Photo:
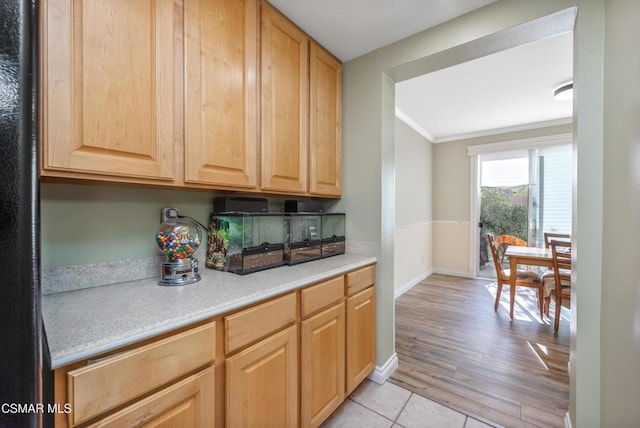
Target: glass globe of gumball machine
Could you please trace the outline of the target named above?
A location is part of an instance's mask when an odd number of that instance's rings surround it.
[[[178,216],[177,210],[173,208],[164,208],[162,212],[162,223],[156,235],[156,243],[159,249],[166,255],[167,259],[161,265],[162,276],[158,283],[159,285],[168,286],[184,285],[196,282],[201,279],[198,269],[198,260],[192,256],[202,241],[202,230],[196,222],[187,217]]]

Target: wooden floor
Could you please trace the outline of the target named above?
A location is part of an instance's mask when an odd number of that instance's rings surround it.
[[[508,287],[504,288],[498,312],[494,312],[495,284],[488,280],[470,279],[434,274],[401,296],[396,301],[396,349],[400,365],[389,381],[432,400],[496,426],[515,427],[563,427],[569,399],[569,380],[567,369],[569,354],[569,320],[561,318],[559,333],[553,334],[553,318],[540,321],[534,293],[521,287],[517,289],[516,307],[513,322],[508,317]],[[569,312],[563,308],[563,316],[568,318]]]

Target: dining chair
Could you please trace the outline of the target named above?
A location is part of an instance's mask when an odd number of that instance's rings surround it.
[[[571,239],[571,234],[557,233],[545,232],[544,234],[544,238],[545,248],[549,249],[550,247],[550,241],[552,240],[563,241],[570,241]]]
[[[552,252],[553,268],[553,288],[551,288],[549,278],[543,278],[543,282],[545,290],[545,311],[548,315],[550,298],[555,300],[555,308],[554,331],[558,332],[562,303],[563,299],[570,299],[571,285],[571,251],[572,245],[570,241],[561,241],[551,240],[549,244]]]
[[[495,266],[497,279],[497,290],[494,311],[498,310],[503,285],[510,285],[510,269],[503,269],[498,252],[495,239],[491,234],[487,234],[487,240],[491,251]],[[543,320],[543,304],[544,300],[543,289],[543,283],[541,278],[538,273],[528,270],[516,270],[516,288],[520,286],[537,289],[538,293],[538,301],[540,313],[540,319]],[[510,313],[513,313],[514,302],[512,298],[510,302]]]
[[[549,315],[550,295],[555,292],[555,275],[553,267],[551,267],[544,272],[542,276],[543,284],[545,292],[544,314]],[[544,232],[544,240],[545,248],[550,249],[550,242],[553,240],[567,242],[571,240],[571,234],[558,233]]]

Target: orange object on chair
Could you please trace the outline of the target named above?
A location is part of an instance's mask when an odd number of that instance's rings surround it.
[[[509,269],[503,269],[500,260],[497,248],[496,241],[491,234],[487,234],[487,238],[491,251],[496,269],[497,279],[497,290],[494,310],[498,310],[501,293],[504,284],[510,285],[510,275],[511,273]],[[540,277],[536,272],[527,270],[517,270],[516,275],[516,287],[521,286],[538,289],[538,301],[540,312],[540,319],[543,320],[543,304],[544,300],[543,287],[543,283]],[[510,300],[510,313],[513,313],[514,301]]]
[[[513,245],[516,246],[523,246],[523,247],[527,246],[527,242],[522,239],[512,235],[501,234],[503,235],[497,235],[495,238],[496,249],[498,250],[500,257],[501,264],[504,260],[504,254],[509,246]]]

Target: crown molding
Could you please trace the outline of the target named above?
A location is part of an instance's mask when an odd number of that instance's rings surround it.
[[[468,133],[458,134],[440,137],[435,137],[409,117],[403,111],[396,107],[395,111],[396,117],[404,122],[413,129],[432,143],[436,144],[482,137],[493,136],[530,130],[556,126],[569,125],[573,123],[573,118],[571,117],[537,122],[521,125],[479,131]]]

